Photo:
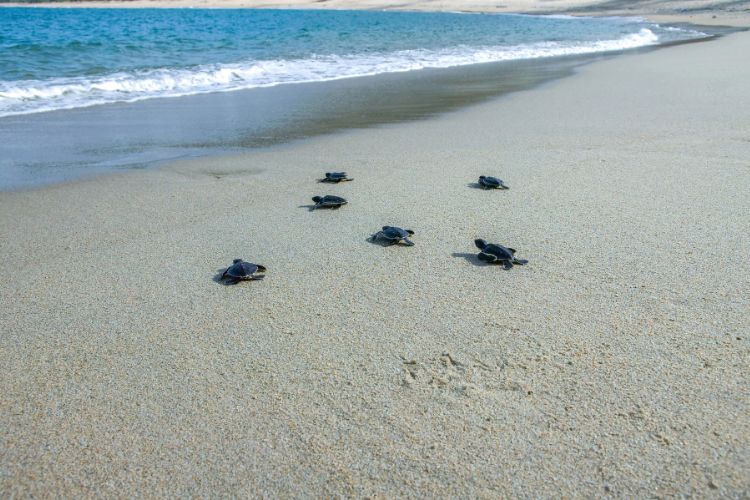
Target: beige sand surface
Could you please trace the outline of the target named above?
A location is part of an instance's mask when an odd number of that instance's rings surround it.
[[[406,496],[643,497],[676,495],[746,497],[750,491],[750,315],[750,106],[748,102],[750,35],[741,32],[716,41],[624,56],[586,66],[575,76],[431,120],[352,131],[234,157],[201,161],[25,192],[0,194],[0,497],[15,496]],[[476,236],[513,246],[531,264],[510,270],[476,265],[472,241]],[[267,280],[224,287],[211,278],[235,256],[268,266]],[[415,229],[414,248],[381,248],[365,238],[384,223]],[[346,195],[351,203],[337,212],[310,212],[303,207],[315,193]],[[482,173],[501,175],[512,190],[491,193],[466,186]],[[327,169],[346,169],[356,182],[327,187],[314,180]]]

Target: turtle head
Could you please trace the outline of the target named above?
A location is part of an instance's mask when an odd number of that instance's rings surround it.
[[[325,177],[330,177],[331,175],[331,173],[330,172],[326,172],[325,175]]]
[[[323,199],[320,196],[316,196],[312,198],[312,201],[316,202],[314,203],[318,203]]]
[[[238,259],[240,258],[236,259],[233,259],[233,264],[238,264],[236,263],[242,262],[242,259]]]
[[[416,233],[412,230],[408,229],[406,229],[406,231],[409,235],[413,235]]]
[[[390,230],[390,226],[383,226],[382,229],[384,231],[388,230],[389,228]]]
[[[484,249],[487,245],[487,243],[485,240],[481,239],[475,239],[474,243],[480,250]]]
[[[479,176],[479,179],[482,180],[486,178],[486,177],[482,175],[483,176]]]

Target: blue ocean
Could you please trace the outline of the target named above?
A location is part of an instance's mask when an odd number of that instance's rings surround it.
[[[610,52],[703,37],[703,33],[689,28],[664,26],[634,18],[577,18],[561,16],[546,16],[356,11],[148,9],[79,9],[1,8],[0,13],[0,117],[4,117],[168,97],[175,97],[322,81],[486,63]]]

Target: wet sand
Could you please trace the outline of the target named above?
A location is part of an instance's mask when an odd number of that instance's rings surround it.
[[[369,77],[184,96],[180,98],[159,98],[130,103],[118,103],[52,112],[0,118],[0,191],[26,189],[129,169],[151,168],[180,159],[205,157],[283,143],[338,131],[427,118],[570,75],[578,65],[608,57],[616,57],[615,53],[558,58],[545,58],[375,75]]]
[[[483,496],[745,496],[750,488],[750,423],[748,290],[750,286],[750,108],[747,103],[749,34],[740,32],[715,41],[623,56],[585,66],[574,76],[424,121],[354,130],[235,156],[188,162],[24,192],[0,193],[0,365],[0,495],[5,496]],[[478,263],[472,241],[478,236],[514,247],[530,264],[507,271]],[[224,287],[214,278],[236,256],[268,266],[266,280]],[[385,223],[414,229],[415,247],[380,247],[365,239]],[[337,211],[308,211],[311,195],[327,193],[345,196],[351,203]],[[481,174],[499,175],[512,189],[485,192],[469,185]],[[347,170],[356,181],[332,187],[314,182],[326,170]]]

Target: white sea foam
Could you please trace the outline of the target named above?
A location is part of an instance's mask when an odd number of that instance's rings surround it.
[[[617,39],[592,42],[547,42],[524,45],[500,47],[460,47],[438,50],[406,50],[387,54],[338,56],[324,55],[298,60],[249,61],[244,63],[226,64],[177,69],[166,68],[133,73],[118,73],[90,78],[80,77],[33,81],[0,82],[0,117],[90,106],[104,103],[129,102],[160,97],[173,97],[214,92],[221,92],[294,83],[314,82],[432,68],[443,68],[473,64],[615,51],[652,45],[658,43],[658,36],[645,27],[639,32]]]

